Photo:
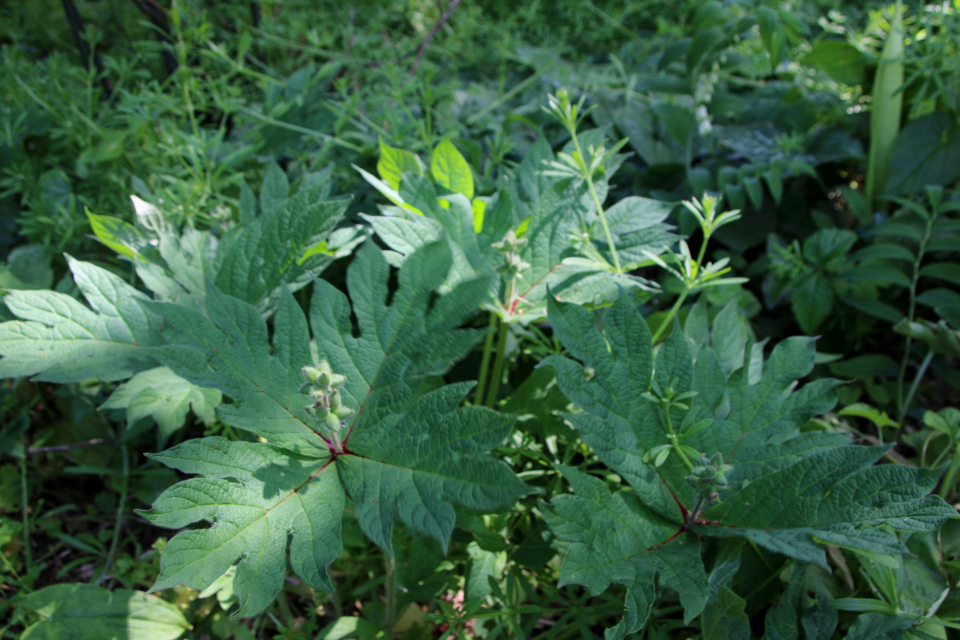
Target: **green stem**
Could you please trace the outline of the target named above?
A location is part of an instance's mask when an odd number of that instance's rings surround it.
[[[391,555],[387,555],[385,559],[386,577],[385,583],[386,591],[385,614],[385,623],[388,640],[393,640],[395,636],[396,612],[396,564],[395,557]]]
[[[695,283],[701,270],[710,236],[706,231],[695,264],[695,271],[690,282],[685,283],[686,288],[681,294],[662,322],[653,336],[652,343],[656,344],[658,340],[666,329],[681,307],[687,296],[694,290],[694,286],[690,283]]]
[[[497,353],[492,375],[490,381],[489,391],[484,404],[488,407],[493,407],[496,401],[502,376],[508,330],[509,324],[501,318],[497,346]]]
[[[96,581],[96,584],[102,584],[106,578],[115,556],[125,512],[125,502],[129,487],[129,464],[126,445],[121,445],[120,451],[122,462],[122,467],[123,473],[114,530],[112,536],[111,542],[106,560]]]
[[[22,512],[23,541],[24,547],[24,572],[28,580],[31,580],[32,560],[32,556],[30,538],[30,525],[28,509],[27,461],[27,449],[26,440],[24,439],[23,444],[24,456],[21,461],[21,490]]]
[[[668,432],[668,437],[672,443],[671,448],[679,455],[687,469],[692,472],[694,467],[679,445],[679,440],[672,426],[672,420],[670,414],[670,406],[668,405],[663,408],[665,415]]]
[[[478,379],[478,384],[475,398],[477,404],[482,403],[484,392],[486,388],[489,366],[490,357],[492,352],[497,317],[497,313],[491,312],[490,316]]]
[[[952,492],[957,480],[958,474],[960,474],[960,447],[957,447],[954,452],[953,460],[942,480],[938,493],[942,498],[947,499],[948,495]]]
[[[579,157],[583,176],[587,184],[599,216],[614,264],[617,273],[622,273],[623,271],[602,206],[595,188],[591,173],[588,168],[576,132],[575,126],[571,126],[570,132]]]
[[[690,292],[692,290],[688,287],[681,294],[662,322],[653,336],[652,343],[656,344],[658,340],[674,317]]]
[[[907,319],[911,324],[914,320],[915,314],[917,285],[920,274],[920,266],[924,256],[926,246],[932,232],[932,227],[937,217],[935,210],[927,221],[923,237],[919,245],[914,265],[913,274],[909,291],[909,306]],[[898,393],[898,423],[902,425],[910,404],[904,396],[905,380],[912,342],[912,336],[907,335],[897,383]]]
[[[925,357],[917,371],[917,372],[908,392],[904,402],[905,407],[910,407],[919,385],[934,356],[934,352],[932,348]],[[902,416],[897,424],[902,424],[903,418]]]

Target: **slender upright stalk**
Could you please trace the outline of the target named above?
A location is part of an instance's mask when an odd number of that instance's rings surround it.
[[[598,214],[613,260],[617,273],[622,273],[623,271],[612,237],[605,215],[604,210],[597,194],[593,180],[592,173],[586,164],[586,160],[577,136],[575,126],[570,128],[570,132],[580,161],[581,168],[583,172],[583,177],[587,184]]]
[[[670,414],[670,405],[668,404],[662,408],[665,414],[665,420],[668,432],[668,439],[670,439],[672,443],[672,449],[677,453],[688,470],[692,472],[694,468],[693,465],[679,445],[679,439],[673,428],[672,421]]]
[[[497,353],[492,375],[491,377],[489,390],[484,404],[491,408],[496,402],[502,375],[505,356],[507,335],[508,333],[508,324],[501,319],[498,339],[497,344]]]
[[[705,233],[694,267],[694,274],[688,274],[690,281],[684,282],[686,288],[680,295],[654,334],[652,341],[655,345],[658,340],[666,329],[681,307],[686,298],[693,289],[692,283],[696,281],[698,275],[701,270],[710,236],[709,234]]]
[[[931,235],[933,225],[937,217],[936,211],[933,211],[927,221],[923,236],[920,242],[913,268],[913,273],[909,290],[908,322],[913,323],[915,315],[917,286],[920,275],[920,268],[924,255],[926,247]],[[902,424],[909,407],[909,401],[904,395],[905,378],[912,344],[912,336],[907,335],[898,378],[898,423]],[[918,371],[918,379],[913,382],[916,386],[923,372]],[[909,400],[912,400],[912,393]]]
[[[115,524],[107,557],[99,575],[96,580],[96,584],[102,584],[106,577],[114,559],[124,518],[126,497],[129,489],[129,464],[126,445],[121,445],[120,450],[123,473],[116,517]]]
[[[476,404],[482,404],[487,382],[490,358],[492,353],[496,322],[498,317],[496,313],[491,312],[490,315],[479,374],[476,395]]]
[[[30,523],[28,509],[27,464],[26,451],[26,438],[23,442],[24,456],[21,461],[21,490],[22,512],[23,543],[24,547],[24,572],[29,581],[31,576],[32,562],[32,557],[30,537]]]
[[[951,463],[941,482],[938,494],[946,500],[953,490],[957,481],[960,470],[960,447],[956,447],[953,456]]]
[[[652,343],[656,344],[659,339],[676,314],[690,292],[690,288],[686,288],[678,298],[664,319],[660,324],[652,339]]]

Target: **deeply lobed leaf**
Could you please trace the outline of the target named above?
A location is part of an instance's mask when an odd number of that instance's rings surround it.
[[[190,441],[155,457],[166,465],[198,476],[166,490],[144,516],[156,524],[177,529],[204,520],[212,526],[180,533],[167,544],[155,590],[181,583],[205,589],[239,559],[234,584],[243,617],[260,612],[272,601],[282,583],[288,552],[294,572],[317,589],[333,589],[325,568],[341,554],[340,521],[347,499],[352,500],[361,530],[390,553],[393,525],[399,520],[416,532],[431,535],[446,547],[455,521],[453,505],[484,511],[509,503],[526,490],[507,466],[486,454],[508,434],[514,420],[484,408],[458,406],[471,385],[462,383],[433,389],[426,379],[444,373],[480,338],[477,332],[457,328],[480,304],[489,285],[481,279],[464,282],[434,303],[431,291],[442,282],[452,260],[445,243],[434,243],[411,255],[399,273],[399,287],[388,304],[390,270],[381,253],[372,243],[362,248],[347,274],[350,299],[327,283],[317,280],[310,315],[318,353],[347,381],[341,389],[343,401],[356,412],[340,451],[322,436],[319,422],[306,410],[301,367],[313,364],[307,319],[291,295],[283,289],[274,322],[272,349],[266,324],[256,307],[210,288],[206,315],[175,304],[144,303],[163,319],[168,345],[155,350],[157,359],[197,386],[218,389],[237,403],[218,408],[221,421],[261,437],[268,442],[231,442],[218,437]],[[360,335],[353,336],[351,309],[357,320]]]
[[[575,305],[548,300],[550,323],[573,359],[553,355],[543,362],[555,369],[559,386],[585,412],[566,416],[603,462],[619,474],[634,491],[611,494],[598,482],[577,481],[565,470],[577,497],[560,496],[548,509],[550,525],[569,547],[561,579],[603,590],[612,581],[628,587],[625,619],[605,637],[619,638],[640,628],[649,610],[652,576],[659,571],[661,584],[677,589],[689,617],[703,609],[698,589],[705,588],[705,581],[671,585],[660,567],[662,554],[694,533],[714,537],[744,537],[765,548],[808,562],[826,563],[818,541],[887,554],[905,553],[905,547],[879,524],[902,530],[931,531],[956,512],[938,497],[927,495],[935,485],[939,472],[897,465],[875,465],[886,449],[855,446],[843,435],[800,429],[810,418],[828,411],[835,404],[837,380],[819,380],[797,389],[797,381],[811,372],[815,356],[813,338],[791,338],[779,344],[764,363],[762,351],[741,341],[738,355],[723,351],[733,331],[716,322],[712,338],[691,318],[689,339],[678,326],[654,356],[649,327],[624,294],[606,313],[601,331],[592,312]],[[685,481],[691,470],[674,451],[659,467],[643,462],[644,453],[671,443],[671,431],[681,437],[683,444],[710,456],[719,453],[732,468],[728,487],[704,502],[700,493]],[[673,404],[668,411],[643,396],[670,386],[679,394],[693,392],[685,407]],[[685,551],[688,575],[702,574],[703,566],[690,545]],[[639,587],[634,575],[644,575],[648,580]],[[699,431],[690,428],[706,420],[710,423]],[[624,531],[623,542],[608,530]]]

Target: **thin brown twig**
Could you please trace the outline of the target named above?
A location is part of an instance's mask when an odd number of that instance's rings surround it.
[[[456,7],[460,4],[461,0],[450,0],[447,8],[421,44],[414,62],[409,71],[404,83],[406,84],[414,75],[420,64],[425,51],[432,39],[442,26],[448,21]]]
[[[34,454],[59,451],[65,451],[74,448],[115,442],[116,439],[95,438],[90,440],[70,444],[44,447],[38,447],[27,449],[28,454]]]

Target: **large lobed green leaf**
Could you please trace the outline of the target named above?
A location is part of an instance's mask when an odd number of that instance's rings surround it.
[[[905,547],[880,524],[900,530],[932,530],[957,513],[937,496],[929,496],[939,472],[897,465],[876,465],[887,448],[855,446],[842,434],[800,430],[810,418],[828,411],[836,403],[836,380],[818,380],[796,389],[797,382],[812,371],[815,355],[813,338],[791,338],[780,343],[765,362],[759,345],[749,345],[734,323],[715,321],[712,334],[692,311],[686,335],[677,327],[654,356],[648,324],[624,295],[607,311],[600,331],[594,313],[575,305],[549,301],[549,320],[572,358],[552,356],[543,363],[555,369],[560,389],[585,412],[566,416],[584,440],[633,490],[611,493],[599,482],[563,469],[576,493],[544,505],[545,515],[558,538],[569,546],[560,580],[601,590],[614,581],[628,587],[625,621],[607,632],[607,638],[620,638],[641,628],[653,603],[652,577],[679,592],[688,620],[703,610],[706,584],[695,536],[742,537],[770,550],[804,561],[826,564],[821,542],[887,554],[905,553]],[[732,469],[729,488],[703,506],[699,493],[684,480],[689,473],[680,456],[672,453],[659,468],[643,462],[644,453],[670,442],[666,434],[671,426],[679,433],[707,419],[709,427],[692,433],[683,443],[709,455],[720,453]],[[655,380],[661,389],[673,384],[678,393],[695,392],[687,411],[673,406],[669,414],[643,397]],[[676,566],[684,566],[685,582],[673,577]]]
[[[319,423],[305,411],[301,367],[313,363],[307,319],[289,292],[282,292],[274,322],[272,349],[266,325],[256,307],[211,289],[208,294],[206,315],[176,304],[146,303],[162,319],[168,345],[155,350],[156,357],[181,377],[199,386],[218,389],[237,403],[218,408],[221,421],[261,437],[267,442],[231,442],[219,437],[189,441],[154,457],[169,466],[198,476],[167,489],[144,516],[156,524],[178,529],[205,520],[211,526],[179,533],[167,544],[155,590],[181,584],[202,590],[239,560],[233,585],[244,617],[263,611],[282,585],[288,551],[292,568],[307,584],[319,589],[333,589],[326,567],[341,554],[340,522],[347,500],[352,501],[360,527],[369,538],[391,553],[392,526],[399,520],[416,532],[434,536],[445,548],[455,521],[453,505],[484,511],[510,503],[526,489],[506,465],[485,454],[509,433],[513,419],[484,408],[458,406],[472,385],[463,383],[435,388],[426,379],[444,373],[478,341],[479,332],[457,328],[479,304],[490,284],[482,279],[465,281],[435,302],[430,293],[443,281],[452,259],[445,243],[430,244],[410,256],[399,273],[399,287],[388,301],[390,270],[379,249],[370,242],[361,249],[348,272],[348,288],[360,334],[354,337],[348,297],[328,283],[317,281],[309,315],[317,350],[348,381],[341,389],[345,403],[356,411],[340,453],[319,435]]]

